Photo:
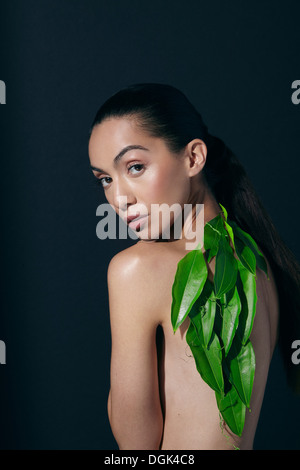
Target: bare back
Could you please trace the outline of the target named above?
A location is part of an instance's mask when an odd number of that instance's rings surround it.
[[[232,449],[232,445],[236,446],[241,449],[252,449],[257,424],[262,403],[270,362],[276,342],[278,317],[278,300],[276,287],[270,267],[267,262],[270,281],[261,270],[257,269],[257,308],[251,338],[256,358],[256,371],[251,403],[251,413],[247,410],[245,426],[242,439],[233,435],[228,428],[222,428],[219,411],[216,405],[215,393],[203,380],[196,369],[195,362],[185,338],[189,323],[188,317],[175,335],[172,330],[171,321],[172,286],[178,262],[188,252],[171,243],[151,243],[139,242],[136,246],[137,250],[143,250],[144,256],[152,258],[155,263],[151,289],[159,301],[160,311],[158,319],[163,331],[163,336],[159,345],[159,373],[160,393],[164,419],[164,428],[161,449]],[[214,261],[210,263],[211,276],[214,272]]]
[[[250,407],[251,413],[247,410],[245,425],[242,438],[236,437],[227,427],[223,427],[216,401],[215,393],[203,380],[196,369],[195,362],[185,338],[189,322],[188,317],[174,335],[171,322],[172,287],[178,263],[187,253],[181,244],[169,242],[140,242],[118,254],[112,264],[109,283],[112,335],[112,363],[111,370],[112,394],[109,398],[108,409],[111,423],[118,438],[125,443],[123,448],[153,448],[154,444],[165,450],[180,449],[231,449],[235,446],[241,449],[252,449],[255,434],[265,389],[269,367],[276,341],[279,310],[277,288],[267,259],[269,281],[263,271],[257,268],[257,299],[256,314],[250,339],[254,348],[256,359],[256,370]],[[214,272],[214,258],[209,265],[211,278]],[[157,330],[162,332],[157,343],[155,337]],[[131,419],[131,433],[128,435],[128,423]]]

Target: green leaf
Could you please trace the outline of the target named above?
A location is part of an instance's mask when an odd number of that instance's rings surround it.
[[[226,357],[230,348],[239,323],[239,316],[242,307],[240,299],[236,285],[232,290],[224,295],[225,299],[222,303],[222,309],[223,319],[221,328],[221,332],[220,336],[223,342],[225,354]]]
[[[239,273],[237,285],[242,305],[242,307],[239,318],[239,326],[238,330],[240,338],[243,345],[247,342],[250,336],[252,329],[254,321],[256,310],[257,297],[256,290],[256,279],[254,275],[239,262],[238,263],[238,271]]]
[[[219,203],[219,205],[222,209],[224,216],[224,225],[228,233],[232,243],[234,250],[235,248],[234,236],[232,228],[230,224],[230,222],[228,218],[228,213],[226,209],[223,205]]]
[[[230,390],[223,396],[217,392],[215,392],[217,403],[218,408],[223,418],[233,433],[241,437],[244,426],[245,420],[246,406],[241,400],[234,387],[232,386]]]
[[[208,273],[206,262],[203,254],[200,249],[196,249],[187,253],[178,263],[174,281],[172,288],[171,320],[174,333],[183,322],[189,313],[193,305],[193,304],[200,294],[206,281]]]
[[[240,228],[236,223],[232,221],[231,224],[232,227],[235,235],[235,237],[237,237],[253,251],[256,258],[256,263],[259,268],[264,271],[268,279],[269,279],[266,261],[263,255],[259,249],[256,242],[255,241],[251,236],[251,235]]]
[[[226,209],[223,205],[219,203],[219,205],[222,209],[224,215],[225,221],[224,219],[224,224],[227,231],[231,240],[234,250],[235,248],[234,236],[233,231],[231,225],[230,227],[230,222],[228,218],[228,214]]]
[[[195,360],[197,370],[205,382],[214,390],[222,394],[224,393],[224,381],[222,367],[222,352],[220,343],[216,334],[214,332],[208,348],[203,347],[197,333],[196,327],[191,319],[190,325],[186,334],[186,340],[190,348]]]
[[[222,218],[220,214],[205,224],[204,229],[204,245],[205,251],[209,251],[208,263],[212,257],[216,256],[218,249],[220,237],[223,232],[223,226],[224,226]]]
[[[207,348],[211,337],[214,325],[215,316],[216,312],[216,301],[213,288],[213,285],[208,279],[199,297],[194,304],[189,314],[189,316],[192,320],[195,327],[196,327],[198,336],[200,339],[203,346]]]
[[[237,254],[239,259],[245,268],[249,270],[252,274],[256,275],[256,257],[254,253],[249,247],[249,246],[244,244],[240,239],[236,239],[236,246],[235,244],[236,252]]]
[[[254,380],[255,368],[255,354],[251,342],[249,341],[244,345],[242,345],[237,337],[235,337],[228,355],[225,360],[229,371],[229,380],[236,390],[240,398],[247,407],[250,407],[250,402]]]
[[[235,250],[235,243],[234,234],[232,228],[229,224],[229,223],[225,221],[225,226],[231,240],[234,250]]]
[[[224,214],[225,220],[226,221],[227,221],[228,215],[227,211],[223,205],[219,203],[219,205],[221,208]]]
[[[219,248],[216,257],[215,269],[214,280],[215,291],[216,297],[220,297],[226,292],[233,288],[236,282],[237,276],[237,261],[234,256],[232,249],[224,236],[221,236],[219,243]]]

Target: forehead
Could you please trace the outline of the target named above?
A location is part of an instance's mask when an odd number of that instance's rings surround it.
[[[91,165],[97,168],[103,168],[112,163],[114,158],[126,147],[131,146],[141,146],[146,148],[152,156],[169,152],[166,142],[160,137],[154,137],[139,128],[137,124],[137,118],[123,117],[125,118],[111,118],[107,119],[95,126],[91,134],[89,142],[89,155]]]
[[[89,149],[90,153],[98,153],[103,151],[118,152],[121,148],[134,143],[138,143],[143,140],[152,138],[140,130],[139,130],[133,119],[127,118],[110,118],[95,126],[91,134],[89,142]]]

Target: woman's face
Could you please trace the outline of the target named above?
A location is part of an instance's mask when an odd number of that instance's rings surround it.
[[[94,127],[89,142],[89,153],[90,163],[95,177],[101,180],[107,201],[136,234],[141,239],[147,240],[156,239],[167,233],[178,215],[182,216],[183,205],[189,202],[191,183],[188,160],[184,155],[176,156],[169,151],[163,139],[153,137],[139,130],[131,118],[111,118]],[[138,220],[130,222],[127,218],[131,216],[142,217]],[[175,213],[170,208],[174,205]],[[162,215],[157,216],[159,210]]]

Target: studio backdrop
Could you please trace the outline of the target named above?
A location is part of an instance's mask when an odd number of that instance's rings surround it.
[[[131,239],[98,239],[96,232],[98,206],[105,202],[103,190],[95,185],[88,157],[89,130],[97,109],[110,95],[131,84],[146,82],[168,83],[182,90],[201,114],[211,133],[222,138],[240,159],[282,238],[300,260],[299,236],[300,104],[299,20],[300,2],[185,1],[91,0],[2,0],[0,5],[1,41],[0,80],[1,112],[1,306],[0,329],[1,351],[0,378],[0,445],[2,449],[117,449],[107,418],[107,398],[109,390],[110,330],[106,275],[109,261],[116,253],[134,243]],[[272,363],[255,440],[255,449],[300,449],[300,401],[287,387],[281,359],[276,348]]]

